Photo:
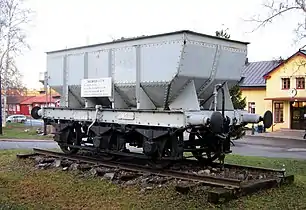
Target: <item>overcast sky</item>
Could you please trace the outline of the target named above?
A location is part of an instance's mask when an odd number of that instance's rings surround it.
[[[248,18],[252,15],[263,11],[261,6],[262,0],[174,0],[128,0],[27,0],[27,4],[36,12],[35,18],[32,23],[27,29],[29,33],[28,42],[31,47],[31,51],[25,51],[23,56],[20,56],[18,60],[18,66],[20,70],[24,75],[24,81],[28,87],[35,88],[40,84],[37,82],[39,72],[46,71],[46,57],[45,52],[64,48],[110,41],[114,38],[154,34],[186,29],[192,30],[198,32],[214,35],[215,31],[223,27],[228,27],[232,39],[251,42],[248,48],[248,56],[250,61],[269,60],[280,56],[284,57],[289,56],[301,47],[302,43],[298,45],[293,45],[293,40],[296,36],[293,32],[295,19],[292,15],[281,18],[272,25],[252,33],[248,33],[256,26],[254,24],[243,20]]]

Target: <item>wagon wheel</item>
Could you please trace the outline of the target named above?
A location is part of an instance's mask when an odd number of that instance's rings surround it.
[[[165,159],[161,160],[155,157],[154,157],[148,161],[150,166],[154,168],[160,169],[163,168],[167,168],[171,166],[175,161],[176,160],[167,160]],[[172,143],[170,139],[174,137],[172,137],[166,136],[166,142],[163,150],[161,154],[162,158],[172,157],[173,156],[172,152],[173,153]],[[182,140],[182,137],[179,135],[178,135],[173,138],[175,138],[174,141],[178,140],[178,141]]]
[[[220,154],[219,153],[215,153],[207,150],[205,152],[199,151],[193,151],[192,154],[198,161],[203,162],[207,164],[209,164],[213,162],[214,161],[219,158]],[[196,129],[192,129],[190,134],[189,135],[189,140],[190,142],[195,141],[195,136]],[[206,154],[206,158],[203,157],[204,153]],[[192,145],[191,148],[195,148],[196,147]],[[202,145],[200,148],[204,148]]]
[[[100,160],[101,159],[103,161],[108,161],[115,160],[117,157],[114,155],[102,151],[101,150],[100,148],[97,148],[97,154]],[[112,131],[108,137],[109,139],[110,137],[110,142],[114,142],[114,139],[111,139],[111,138],[116,138],[115,134]],[[89,130],[88,137],[89,138],[93,138],[95,135],[95,133],[91,130]],[[115,145],[111,145],[111,148],[107,148],[111,150],[112,150],[117,146]],[[106,139],[102,139],[103,142],[103,140],[105,141]],[[116,143],[116,140],[115,141]]]
[[[68,145],[64,145],[60,143],[59,144],[60,149],[65,153],[68,154],[76,154],[79,150],[79,148],[76,148],[68,146],[69,145],[77,146],[80,146],[81,144],[81,128],[80,126],[76,126],[71,128],[67,131],[68,133],[67,135],[66,133],[66,138],[64,142]]]
[[[155,157],[152,157],[152,159],[150,159],[147,161],[149,166],[156,169],[160,169],[167,168],[171,165],[173,161],[171,160],[167,160],[163,159],[161,160]],[[170,148],[166,148],[163,153],[162,157],[171,157],[171,150]]]

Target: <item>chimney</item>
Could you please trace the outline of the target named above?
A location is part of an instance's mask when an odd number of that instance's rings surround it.
[[[246,57],[245,64],[246,65],[249,63],[248,58],[249,57]]]

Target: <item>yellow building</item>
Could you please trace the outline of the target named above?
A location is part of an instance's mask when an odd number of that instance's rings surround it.
[[[25,90],[25,94],[28,96],[38,96],[42,94],[45,94],[45,90],[44,88],[41,88],[37,89],[27,89]],[[48,88],[47,93],[48,94],[56,95],[58,94],[55,90]]]
[[[299,129],[306,129],[306,92],[305,87],[306,65],[306,51],[300,50],[284,61],[268,61],[252,62],[246,63],[243,73],[243,79],[240,85],[243,97],[246,97],[247,109],[249,112],[263,115],[266,110],[272,111],[273,115],[273,126],[267,131],[273,131],[281,129],[279,128]]]

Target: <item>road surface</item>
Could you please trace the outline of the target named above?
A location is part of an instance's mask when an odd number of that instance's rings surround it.
[[[243,140],[235,141],[235,146],[232,147],[232,153],[247,156],[252,156],[275,157],[279,157],[299,159],[306,159],[306,141],[298,140],[299,141],[287,140],[263,140],[260,136],[258,139],[253,137],[249,138],[245,137]],[[26,141],[16,141],[12,140],[6,141],[0,141],[0,149],[30,149],[34,147],[48,149],[59,148],[55,142],[49,140],[45,141],[32,141],[34,140]]]

